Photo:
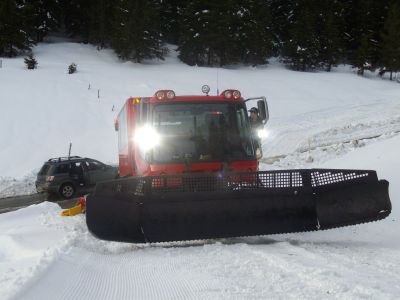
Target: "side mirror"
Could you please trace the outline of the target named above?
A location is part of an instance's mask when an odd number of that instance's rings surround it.
[[[115,131],[118,131],[119,129],[119,123],[117,119],[114,121],[114,125]]]
[[[257,101],[257,105],[259,113],[259,117],[260,117],[264,125],[269,119],[269,113],[268,108],[265,97],[263,100],[259,100]]]

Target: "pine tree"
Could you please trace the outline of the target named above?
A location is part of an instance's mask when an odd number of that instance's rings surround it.
[[[329,72],[333,66],[335,66],[343,59],[344,53],[344,37],[343,33],[345,24],[343,16],[344,10],[342,3],[336,0],[331,1],[324,1],[319,4],[318,23],[317,29],[320,48],[319,59],[322,67],[323,67]]]
[[[289,31],[292,26],[293,22],[293,12],[296,2],[292,0],[271,0],[272,24],[273,52],[275,56],[279,56],[283,51],[284,46],[286,42],[290,40],[290,36]]]
[[[111,44],[114,49],[120,58],[132,60],[136,62],[140,62],[144,59],[156,58],[163,59],[167,50],[163,45],[162,35],[160,30],[159,17],[159,2],[155,0],[151,1],[141,0],[118,0],[114,10],[115,16],[113,24],[113,34]]]
[[[57,0],[26,0],[26,9],[27,21],[30,28],[29,32],[32,38],[37,42],[41,42],[46,35],[51,31],[56,31],[60,25],[61,21],[61,13],[59,4]]]
[[[15,56],[24,51],[29,50],[34,45],[34,41],[29,36],[26,21],[26,7],[24,1],[8,0],[2,0],[0,3],[0,56],[4,55],[10,57]]]
[[[225,51],[229,43],[230,47],[235,46],[230,39],[228,29],[229,25],[227,23],[229,19],[230,12],[226,11],[227,5],[227,0],[215,2],[210,0],[200,2],[198,1],[192,1],[188,3],[183,14],[182,33],[178,50],[180,51],[179,58],[184,62],[190,65],[206,65],[210,66],[219,65],[223,65],[227,62],[229,54]],[[233,60],[230,57],[229,61]]]
[[[317,8],[312,0],[298,0],[295,4],[290,22],[291,22],[289,32],[289,39],[285,41],[282,51],[284,62],[292,68],[292,69],[300,71],[314,70],[320,66],[320,40],[318,39],[317,26]]]
[[[254,65],[265,64],[268,57],[272,55],[273,50],[272,33],[272,18],[270,8],[270,2],[263,0],[254,0],[252,1],[238,1],[238,7],[236,15],[238,24],[234,29],[232,36],[238,42],[241,53],[240,58],[242,63]]]
[[[92,10],[88,17],[88,41],[93,44],[97,45],[99,49],[103,48],[109,45],[111,40],[112,34],[112,26],[114,19],[113,8],[117,1],[115,0],[98,0],[93,2],[89,9]]]
[[[68,74],[73,74],[77,72],[77,65],[75,63],[71,63],[68,67]]]
[[[356,68],[359,75],[363,75],[365,70],[375,70],[379,59],[379,47],[381,38],[380,35],[384,22],[384,17],[386,6],[385,1],[367,0],[350,0],[349,4],[349,13],[347,16],[348,51],[347,55],[351,64]]]
[[[30,53],[25,59],[24,57],[24,61],[27,67],[27,69],[32,70],[37,68],[37,64],[38,64],[36,59],[34,57],[32,53]]]
[[[90,19],[94,17],[94,12],[93,7],[96,0],[87,0],[83,1],[79,0],[60,0],[62,8],[63,14],[63,21],[65,30],[70,36],[80,38],[84,42],[89,42],[89,27]]]
[[[266,58],[270,55],[272,46],[271,27],[270,28],[271,20],[269,8],[266,1],[256,0],[226,0],[222,1],[204,1],[200,2],[196,1],[189,2],[185,9],[183,16],[182,34],[179,45],[180,54],[179,56],[181,60],[190,65],[222,66],[241,62],[254,65],[265,63]]]
[[[161,10],[160,14],[161,22],[161,30],[163,34],[165,41],[170,42],[168,43],[178,44],[181,37],[181,30],[183,19],[183,13],[185,10],[188,1],[184,0],[165,0],[161,2]]]
[[[397,72],[400,71],[400,3],[397,1],[392,1],[389,10],[384,27],[384,30],[382,36],[382,48],[380,53],[381,55],[381,74],[385,72],[390,72],[390,80],[394,79],[393,78],[393,72]]]
[[[190,65],[208,65],[210,66],[218,63],[214,53],[216,47],[213,36],[221,30],[217,28],[215,22],[215,15],[219,15],[218,5],[211,1],[205,1],[201,3],[197,1],[190,1],[186,6],[183,12],[183,19],[181,28],[182,32],[179,42],[179,58],[184,62]]]

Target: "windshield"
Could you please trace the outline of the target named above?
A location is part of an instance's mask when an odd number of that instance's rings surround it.
[[[214,161],[243,160],[254,158],[254,152],[250,135],[250,131],[245,107],[241,104],[237,103],[186,103],[184,104],[178,104],[158,105],[154,107],[152,118],[152,126],[162,138],[161,144],[153,149],[152,161],[165,163],[176,162]]]

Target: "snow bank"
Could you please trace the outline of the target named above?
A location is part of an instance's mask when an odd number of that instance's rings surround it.
[[[60,218],[60,207],[54,203],[45,202],[40,204],[31,206],[20,210],[3,214],[0,214],[0,284],[2,292],[2,299],[7,299],[12,295],[16,294],[27,282],[38,277],[41,273],[45,271],[47,266],[63,252],[67,250],[76,236],[77,232],[74,226],[78,222],[77,218]]]

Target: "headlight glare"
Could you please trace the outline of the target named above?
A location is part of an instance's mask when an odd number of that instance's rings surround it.
[[[261,129],[257,131],[257,134],[260,139],[264,139],[268,138],[270,134],[269,131],[268,131],[265,129]]]
[[[137,129],[134,136],[134,140],[137,144],[143,151],[147,151],[152,149],[160,144],[161,140],[161,137],[153,127],[149,125],[144,125],[146,126]]]

